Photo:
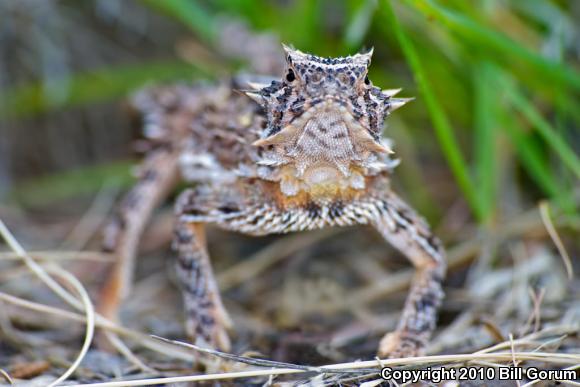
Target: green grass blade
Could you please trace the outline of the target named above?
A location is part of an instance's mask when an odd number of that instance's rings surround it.
[[[555,175],[549,166],[545,151],[531,134],[529,130],[524,129],[514,113],[504,108],[499,116],[502,124],[502,130],[507,134],[515,148],[522,166],[530,177],[547,196],[551,197],[558,206],[568,212],[573,212],[575,207],[575,202],[573,196],[573,192],[562,182],[556,179]],[[502,90],[504,93],[504,100],[509,98],[508,94],[516,92],[514,83],[504,82]],[[498,77],[502,77],[504,75],[497,71]]]
[[[557,130],[553,128],[551,124],[543,118],[533,105],[514,87],[511,86],[504,89],[508,98],[516,109],[522,113],[544,140],[562,160],[565,165],[580,179],[580,159],[561,137]],[[509,81],[500,83],[503,85]]]
[[[181,22],[207,42],[211,42],[215,41],[219,27],[214,17],[194,0],[141,0],[142,3],[157,11],[173,18]]]
[[[151,81],[161,81],[182,78],[188,78],[194,75],[200,76],[208,74],[199,68],[183,62],[170,62],[166,63],[153,63],[106,68],[84,73],[79,73],[60,80],[51,80],[51,90],[59,90],[59,94],[65,91],[56,104],[43,83],[39,83],[17,87],[8,90],[0,94],[0,118],[14,118],[34,115],[67,107],[94,103],[119,98]]]
[[[496,197],[496,182],[497,170],[495,149],[496,133],[496,125],[495,118],[497,114],[495,100],[496,102],[495,93],[492,89],[492,80],[495,75],[493,65],[488,62],[484,62],[475,66],[473,73],[475,94],[474,103],[474,129],[473,146],[474,154],[475,172],[478,188],[478,195],[482,212],[484,216],[484,220],[489,220],[495,210],[494,206]]]
[[[424,69],[418,54],[413,45],[400,26],[396,16],[389,0],[385,0],[381,9],[381,13],[392,28],[408,63],[413,71],[415,79],[428,109],[439,142],[444,155],[448,162],[456,180],[466,199],[477,218],[482,219],[484,214],[479,204],[479,200],[468,171],[467,165],[461,154],[459,146],[456,140],[450,123],[446,115],[432,89],[432,87]]]
[[[502,122],[503,122],[502,128],[507,133],[511,143],[515,146],[518,157],[528,174],[548,196],[555,197],[558,195],[559,185],[548,168],[545,158],[542,155],[542,151],[534,141],[526,134],[524,130],[514,117],[509,117],[510,113],[506,112],[503,116]]]
[[[428,17],[441,21],[448,29],[458,34],[464,40],[468,40],[480,49],[484,48],[493,51],[497,60],[500,61],[504,58],[517,58],[541,75],[543,79],[557,84],[553,86],[567,87],[571,86],[580,91],[580,73],[565,65],[545,58],[506,36],[490,28],[486,27],[463,15],[443,7],[432,0],[408,0],[406,1]]]
[[[346,28],[343,41],[346,51],[351,52],[360,49],[370,26],[372,19],[378,5],[378,0],[365,0],[359,4]]]
[[[279,22],[272,26],[273,30],[277,30],[279,25],[282,29],[283,36],[298,47],[300,47],[306,50],[315,51],[323,47],[318,39],[324,40],[324,30],[321,24],[322,15],[320,1],[306,0],[297,0],[290,3],[293,5],[282,11],[278,16]],[[298,28],[295,21],[300,21]],[[319,38],[314,40],[313,37]]]
[[[105,182],[114,182],[115,186],[128,187],[134,183],[135,179],[130,172],[131,163],[126,161],[98,165],[80,168],[70,171],[52,174],[23,181],[19,183],[9,192],[8,200],[26,206],[45,206],[57,201],[69,199],[79,195],[83,195],[92,194],[99,191]]]
[[[214,0],[210,3],[215,7],[215,13],[230,15],[246,22],[251,26],[257,29],[266,29],[271,27],[272,21],[278,21],[280,16],[279,14],[280,8],[276,3],[266,0]]]

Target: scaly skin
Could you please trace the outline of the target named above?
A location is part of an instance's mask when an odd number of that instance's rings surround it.
[[[249,235],[264,235],[351,225],[371,225],[390,243],[410,259],[417,272],[396,331],[385,336],[379,344],[378,352],[380,356],[403,357],[421,355],[435,327],[437,311],[443,296],[441,285],[445,271],[444,250],[423,220],[391,190],[389,180],[396,161],[390,158],[389,141],[381,137],[385,117],[408,100],[392,98],[400,90],[382,90],[372,85],[366,74],[373,52],[341,58],[321,58],[285,47],[286,67],[282,80],[272,80],[265,77],[240,76],[231,82],[212,86],[174,86],[146,91],[137,96],[135,103],[144,116],[145,130],[151,149],[145,160],[139,182],[126,197],[109,229],[107,241],[108,248],[116,253],[118,259],[105,291],[103,306],[108,315],[114,315],[121,298],[127,294],[137,245],[144,226],[153,209],[181,178],[194,186],[181,194],[177,202],[174,247],[178,254],[177,269],[185,303],[187,332],[196,343],[226,350],[231,347],[227,332],[231,324],[220,298],[205,243],[204,225],[209,223]]]

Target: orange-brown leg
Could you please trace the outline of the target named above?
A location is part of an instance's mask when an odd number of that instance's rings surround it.
[[[210,261],[206,246],[204,223],[191,223],[178,220],[175,231],[174,247],[177,252],[177,275],[179,280],[185,307],[186,321],[186,331],[192,342],[197,345],[229,351],[230,347],[230,342],[227,331],[231,326],[230,320],[223,306]]]
[[[122,300],[129,294],[132,284],[136,256],[140,239],[148,220],[156,207],[174,187],[177,181],[178,173],[178,158],[176,152],[160,149],[148,154],[141,167],[138,183],[125,195],[113,219],[105,230],[104,245],[104,250],[112,252],[115,257],[115,261],[109,273],[100,295],[98,309],[103,316],[115,320]]]
[[[437,319],[437,312],[443,297],[442,284],[445,274],[446,266],[443,248],[437,238],[433,236],[427,225],[413,210],[394,194],[390,194],[384,201],[382,217],[373,224],[386,240],[408,257],[417,270],[412,282],[410,292],[407,299],[398,325],[395,331],[384,336],[380,343],[378,350],[379,356],[387,356],[393,358],[417,356],[422,355],[435,328]]]

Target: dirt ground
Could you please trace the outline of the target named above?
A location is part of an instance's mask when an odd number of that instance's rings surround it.
[[[250,238],[213,229],[209,232],[210,250],[225,304],[234,322],[232,353],[246,358],[263,359],[303,366],[335,365],[363,360],[374,360],[379,337],[395,327],[413,273],[410,265],[369,228],[338,228],[320,231],[265,238]],[[561,230],[565,246],[573,246],[567,217],[547,214],[544,208],[526,213],[483,233],[464,220],[460,204],[436,231],[445,241],[448,252],[449,271],[445,286],[446,295],[437,330],[427,353],[443,357],[408,363],[394,363],[406,368],[466,366],[495,367],[502,365],[562,369],[580,365],[580,304],[578,276],[569,277],[564,259],[550,235],[553,226]],[[29,212],[7,211],[4,220],[33,261],[32,265],[6,246],[0,256],[0,363],[7,386],[10,379],[18,386],[45,386],[64,373],[78,355],[86,338],[85,309],[68,276],[74,276],[88,293],[93,304],[98,303],[98,291],[113,257],[98,252],[99,231],[115,198],[115,191],[105,189],[95,196]],[[79,366],[63,385],[134,379],[138,380],[212,373],[290,368],[289,364],[244,364],[248,359],[227,359],[207,354],[195,360],[195,350],[161,342],[149,335],[184,341],[182,304],[175,284],[170,247],[172,212],[166,209],[158,211],[143,239],[134,288],[122,308],[121,320],[115,324],[97,319],[96,337]],[[379,378],[377,367],[353,365],[344,366],[350,373],[325,373],[305,367],[300,374],[226,380],[237,385],[288,383],[295,386],[309,381],[315,385],[351,385]],[[73,307],[46,285],[47,278],[52,278],[72,296]],[[109,334],[116,333],[116,349],[104,344]],[[577,257],[578,250],[568,249],[567,254]],[[496,380],[492,384],[515,383]],[[39,279],[38,268],[45,277]]]

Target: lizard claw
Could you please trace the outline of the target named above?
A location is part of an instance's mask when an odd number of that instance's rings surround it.
[[[378,356],[382,358],[404,358],[420,356],[424,355],[425,342],[418,337],[414,337],[410,334],[398,331],[397,331],[386,334],[379,343]]]

